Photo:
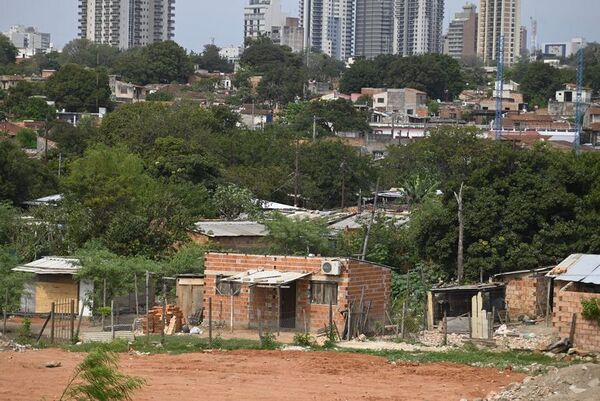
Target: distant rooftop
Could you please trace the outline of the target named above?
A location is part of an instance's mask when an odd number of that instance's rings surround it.
[[[255,221],[202,221],[195,223],[195,231],[210,237],[240,237],[244,236],[255,237],[263,237],[267,235],[268,231],[265,225]]]

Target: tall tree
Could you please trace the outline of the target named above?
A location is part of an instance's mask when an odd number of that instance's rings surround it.
[[[227,73],[233,72],[233,64],[226,59],[220,56],[219,52],[220,48],[212,44],[207,44],[209,45],[205,45],[204,50],[201,54],[191,54],[190,58],[193,62],[197,64],[200,69],[205,69],[209,71],[217,71]]]
[[[74,39],[65,45],[60,55],[60,60],[61,64],[77,64],[92,68],[105,67],[111,69],[119,56],[120,51],[116,48],[112,46],[104,44],[98,44],[86,39]]]
[[[9,201],[16,205],[36,197],[48,195],[54,193],[57,189],[57,182],[53,175],[48,171],[47,167],[37,160],[31,160],[15,145],[11,142],[7,141],[0,141],[0,201]]]
[[[46,91],[49,98],[55,101],[58,107],[66,109],[68,111],[81,112],[85,111],[92,112],[97,112],[99,107],[109,107],[111,92],[108,83],[108,77],[105,72],[98,70],[90,70],[75,64],[69,64],[64,66],[47,80],[46,85]]]
[[[12,43],[9,38],[2,34],[0,34],[0,65],[14,64],[15,60],[18,53],[16,47]]]

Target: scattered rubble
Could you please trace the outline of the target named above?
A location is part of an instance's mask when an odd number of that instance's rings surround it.
[[[600,392],[600,365],[588,363],[586,364],[573,365],[562,369],[552,368],[546,375],[534,377],[528,377],[522,382],[509,385],[503,391],[498,394],[491,394],[485,399],[489,401],[598,401]]]
[[[7,338],[0,335],[0,352],[6,351],[21,352],[22,352],[33,349],[33,347],[29,344],[19,344]]]
[[[44,366],[47,368],[55,368],[60,367],[62,366],[61,362],[55,361],[48,361],[50,362],[46,362]]]

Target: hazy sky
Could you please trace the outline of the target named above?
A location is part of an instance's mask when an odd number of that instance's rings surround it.
[[[216,44],[220,46],[239,45],[242,41],[243,7],[249,0],[176,0],[176,19],[175,40],[187,49],[199,51],[213,38]],[[538,20],[538,40],[540,44],[547,41],[566,41],[578,36],[583,36],[589,41],[600,41],[600,0],[523,0],[523,24],[529,28],[529,18],[532,16]],[[51,33],[53,42],[60,47],[77,36],[77,0],[0,0],[0,31],[4,31],[12,24],[34,25],[42,31]],[[446,0],[446,27],[450,18],[465,4],[467,0]],[[298,0],[282,0],[285,11],[296,17]],[[478,4],[478,0],[471,0]]]

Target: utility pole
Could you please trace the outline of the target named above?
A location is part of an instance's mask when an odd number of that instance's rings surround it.
[[[316,140],[316,119],[317,119],[316,115],[313,115],[313,120],[312,133],[312,137],[314,143]]]
[[[344,209],[345,205],[345,160],[340,164],[341,174],[342,172],[341,189],[341,209]]]
[[[375,213],[377,205],[379,188],[380,179],[378,178],[377,180],[375,194],[374,199],[374,203],[372,209],[371,216],[367,229],[363,245],[362,255],[361,256],[361,260],[366,260],[366,256],[367,252],[369,237],[372,225],[373,225],[375,217]]]
[[[584,70],[584,50],[582,46],[577,53],[577,76],[576,99],[576,137],[574,143],[577,154],[581,153],[580,152],[581,139],[582,129],[583,107],[583,101],[582,94],[583,90]]]
[[[464,227],[463,202],[463,197],[464,181],[460,187],[459,193],[454,192],[454,194],[458,204],[458,210],[459,232],[458,244],[457,257],[457,277],[459,284],[462,283],[464,276],[463,255]]]
[[[295,149],[295,158],[294,181],[294,207],[298,207],[299,205],[298,199],[299,197],[299,176],[300,172],[299,167],[299,140],[300,139],[296,138]]]

